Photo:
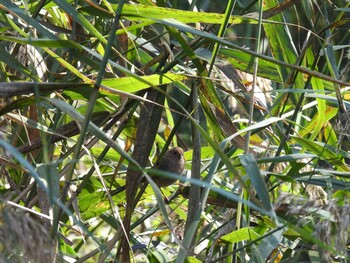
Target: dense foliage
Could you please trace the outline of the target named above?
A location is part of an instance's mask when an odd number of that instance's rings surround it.
[[[135,1],[111,0],[21,0],[0,0],[0,123],[0,192],[0,262],[244,262],[325,262],[349,260],[350,202],[349,131],[350,117],[347,111],[349,96],[349,2],[344,0],[330,1],[318,0],[206,1],[144,0]],[[150,169],[173,145],[185,150],[186,171],[183,176]],[[179,183],[159,189],[148,175],[179,178]],[[141,175],[151,182],[146,188],[139,187]],[[126,191],[118,191],[126,183]]]

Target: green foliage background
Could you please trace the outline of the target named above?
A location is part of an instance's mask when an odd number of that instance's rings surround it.
[[[132,262],[277,262],[304,261],[327,262],[341,258],[349,260],[349,228],[350,224],[348,142],[350,117],[347,113],[349,94],[349,3],[345,1],[304,0],[226,1],[134,1],[32,0],[16,1],[0,0],[0,94],[1,100],[0,177],[1,204],[0,236],[1,262],[118,262],[118,249],[125,208],[125,192],[110,196],[110,192],[125,184],[127,166],[135,163],[131,156],[139,121],[139,111],[147,101],[145,94],[152,89],[165,95],[162,118],[149,159],[149,167],[156,162],[160,152],[170,146],[181,146],[185,151],[187,177],[178,178],[182,182],[160,190],[151,186],[147,188],[133,214],[130,238]],[[192,199],[188,185],[201,186],[200,199]],[[200,179],[190,179],[191,174],[200,175]]]

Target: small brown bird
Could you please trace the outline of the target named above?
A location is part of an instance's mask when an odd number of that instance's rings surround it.
[[[184,153],[183,149],[179,147],[174,147],[166,152],[163,158],[152,167],[152,168],[180,175],[183,173],[185,164]],[[164,176],[151,175],[152,180],[156,183],[158,187],[166,187],[176,182],[178,180]],[[122,186],[117,189],[111,192],[111,196],[121,192],[125,190],[125,186]],[[147,182],[147,178],[142,178],[141,184]]]
[[[166,152],[163,158],[159,163],[157,162],[154,166],[154,168],[160,170],[177,174],[181,175],[182,174],[184,170],[185,160],[183,154],[184,152],[182,148],[178,147],[174,147]],[[151,177],[157,185],[159,187],[165,187],[170,185],[176,182],[176,179],[170,178],[164,176],[160,176],[152,175]],[[144,180],[146,180],[145,177]]]

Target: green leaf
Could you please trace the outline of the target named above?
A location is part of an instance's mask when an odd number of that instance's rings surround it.
[[[316,154],[322,159],[329,162],[332,165],[336,166],[340,171],[349,172],[350,172],[350,168],[344,163],[343,156],[337,153],[328,147],[325,143],[319,142],[315,142],[311,140],[295,136],[291,136],[291,138],[301,145],[306,151]]]
[[[130,93],[132,93],[148,88],[152,86],[158,86],[172,83],[176,81],[184,81],[188,78],[186,76],[172,73],[167,73],[163,75],[156,74],[145,76],[141,76],[142,81],[133,77],[116,78],[110,79],[103,79],[102,84],[110,88]],[[102,88],[101,93],[108,94],[108,91],[104,91]]]
[[[144,5],[124,4],[122,12],[122,15],[133,21],[141,21],[158,19],[177,18],[180,22],[189,23],[207,23],[220,24],[224,22],[225,18],[224,14],[208,12],[199,12],[175,9],[160,7],[152,5]],[[253,19],[241,16],[230,16],[228,23],[232,24],[251,23],[258,23]],[[81,8],[78,10],[94,15],[102,15],[106,16],[107,13],[97,9],[94,7],[90,6],[88,7]],[[112,5],[115,11],[118,5]]]
[[[269,197],[268,190],[261,174],[259,168],[255,159],[253,155],[251,154],[247,154],[239,156],[239,159],[246,171],[246,173],[250,179],[252,184],[256,191],[264,207],[269,212],[272,208],[271,202]]]
[[[254,230],[249,227],[245,227],[234,231],[221,237],[220,236],[220,240],[231,243],[236,243],[244,241],[253,241],[256,239],[260,238],[261,235],[260,235],[254,231]]]
[[[46,39],[40,38],[42,39],[28,38],[13,37],[1,36],[0,34],[0,40],[11,42],[13,42],[21,44],[34,46],[38,47],[57,48],[72,48],[81,49],[80,45],[73,41],[68,40],[54,39]]]
[[[289,32],[289,28],[284,25],[285,23],[284,18],[282,14],[278,14],[269,19],[275,21],[279,22],[282,24],[272,23],[264,23],[263,25],[266,36],[269,42],[269,45],[272,55],[275,59],[293,64],[297,61],[297,54],[296,49],[291,38],[291,33]],[[287,68],[283,67],[278,67],[279,74],[281,78],[284,82],[287,81],[288,73]],[[277,0],[268,0],[264,2],[264,8],[266,9],[275,7],[279,4]],[[303,87],[303,78],[299,73],[295,80],[295,87]]]
[[[202,261],[193,256],[189,256],[191,257],[187,257],[185,261],[185,263],[202,263]]]

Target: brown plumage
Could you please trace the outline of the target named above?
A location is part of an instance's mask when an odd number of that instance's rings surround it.
[[[183,153],[184,153],[183,149],[179,147],[174,147],[166,152],[163,158],[152,167],[156,169],[181,175],[184,171],[185,161]],[[151,177],[157,185],[159,187],[165,187],[170,185],[176,182],[178,180],[164,176],[151,175]],[[125,190],[125,185],[111,192],[111,196],[121,192]],[[141,183],[145,183],[147,181],[146,178],[143,178]]]
[[[174,147],[166,152],[163,158],[160,162],[155,164],[154,168],[160,170],[177,174],[181,175],[182,174],[184,170],[185,160],[183,154],[184,152],[182,148],[178,147]],[[170,185],[176,182],[176,179],[165,177],[167,176],[160,176],[152,175],[151,177],[157,185],[159,187],[165,187]]]

